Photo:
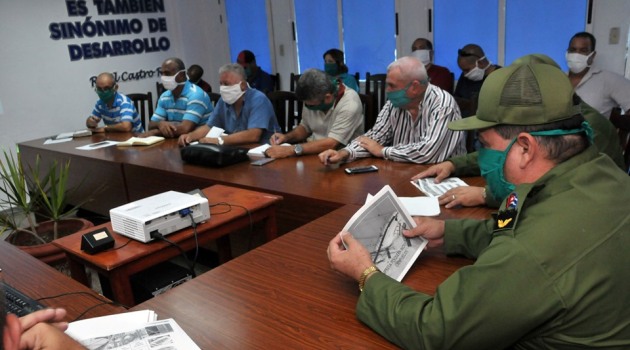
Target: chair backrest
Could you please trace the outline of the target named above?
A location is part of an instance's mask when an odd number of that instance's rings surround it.
[[[478,103],[478,94],[473,94],[471,99],[466,99],[454,97],[459,107],[462,118],[465,118],[476,114],[477,107]],[[477,130],[471,130],[466,132],[466,147],[468,154],[477,151],[475,146],[477,139]]]
[[[365,90],[367,95],[372,95],[373,101],[375,105],[377,110],[380,111],[386,102],[386,96],[385,92],[386,84],[386,74],[371,74],[368,72],[366,73]]]
[[[610,119],[611,123],[618,129],[618,133],[624,159],[626,166],[627,170],[630,166],[630,144],[629,140],[630,136],[630,114],[621,114],[620,108],[614,108],[611,112]]]
[[[294,92],[297,85],[297,83],[301,75],[299,74],[297,74],[291,73],[290,80],[290,91],[292,91]]]
[[[156,104],[158,99],[159,101],[160,96],[166,91],[164,87],[160,82],[156,82],[156,87],[157,95]]]
[[[212,92],[208,94],[213,105],[213,106],[217,106],[216,105],[221,96],[219,93]]]
[[[299,124],[301,119],[303,103],[297,99],[295,93],[290,91],[274,91],[267,94],[267,95],[273,106],[277,120],[281,128],[281,132],[285,133],[291,130]]]
[[[148,129],[149,122],[154,110],[153,105],[152,93],[150,91],[145,94],[140,93],[136,93],[126,94],[132,100],[134,105],[140,116],[142,125],[145,131]]]
[[[280,89],[280,74],[278,73],[274,74],[270,74],[273,84],[273,91],[279,91]]]
[[[359,97],[360,97],[363,108],[364,120],[364,125],[365,131],[370,130],[374,126],[376,119],[378,115],[378,111],[374,108],[373,97],[374,96],[370,95],[359,93]]]

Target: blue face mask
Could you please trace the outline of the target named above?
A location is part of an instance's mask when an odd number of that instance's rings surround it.
[[[386,93],[387,99],[391,102],[393,106],[399,108],[408,104],[411,102],[411,98],[405,95],[407,91],[411,84],[410,82],[407,86],[402,89],[394,91],[391,91]]]
[[[481,174],[485,179],[491,194],[495,200],[502,200],[515,190],[515,185],[506,180],[504,174],[504,167],[506,158],[509,151],[516,140],[515,137],[504,151],[493,150],[483,147],[479,148],[478,163],[480,168]],[[592,145],[593,131],[588,123],[583,121],[581,129],[561,130],[561,129],[530,132],[532,136],[558,136],[585,132],[589,140]]]

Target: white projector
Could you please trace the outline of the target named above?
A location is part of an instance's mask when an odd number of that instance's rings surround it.
[[[192,225],[190,214],[196,224],[210,218],[208,200],[200,196],[173,191],[168,191],[163,193],[152,196],[111,209],[110,216],[113,230],[120,234],[145,243],[153,240],[152,235],[157,232],[164,236]]]

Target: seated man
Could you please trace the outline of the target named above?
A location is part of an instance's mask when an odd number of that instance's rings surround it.
[[[295,155],[299,156],[303,154],[316,154],[328,149],[337,149],[344,146],[351,140],[364,133],[364,121],[361,101],[357,93],[342,83],[340,79],[333,81],[325,72],[315,69],[309,69],[300,76],[295,92],[298,99],[304,102],[301,122],[297,127],[285,134],[275,133],[268,142],[273,146],[266,150],[266,155],[273,158],[282,158]],[[294,146],[283,146],[283,143],[297,144]]]
[[[566,58],[569,69],[568,76],[578,95],[586,102],[607,118],[610,117],[612,109],[616,107],[620,107],[627,113],[630,109],[630,81],[622,76],[596,67],[591,67],[596,55],[595,47],[596,41],[595,37],[591,34],[587,32],[581,32],[575,34],[571,39],[566,54]]]
[[[412,45],[412,53],[411,55],[419,59],[424,65],[428,75],[430,83],[439,87],[452,94],[454,85],[454,77],[452,72],[448,68],[433,64],[434,54],[432,42],[424,38],[417,38]]]
[[[487,76],[500,67],[491,63],[487,58],[483,50],[480,46],[473,44],[469,44],[458,50],[458,58],[457,62],[462,72],[457,82],[454,95],[462,109],[462,117],[468,117],[476,112],[471,108],[464,108],[467,106],[474,106],[482,85]]]
[[[400,58],[389,65],[387,70],[386,85],[387,101],[380,112],[373,128],[353,141],[346,147],[340,150],[327,150],[318,155],[324,164],[354,161],[356,158],[375,157],[402,162],[425,163],[434,163],[442,161],[451,156],[462,154],[466,152],[464,143],[465,137],[463,133],[449,130],[446,126],[447,123],[461,118],[459,108],[450,94],[429,82],[424,65],[417,59],[409,56]]]
[[[65,309],[48,309],[40,310],[19,318],[12,314],[6,314],[4,307],[4,298],[0,310],[0,327],[3,331],[3,338],[0,344],[0,349],[5,350],[30,349],[37,350],[41,349],[60,350],[85,349],[83,346],[63,332],[68,328],[68,323],[62,321],[66,314]]]
[[[200,88],[208,94],[212,93],[212,89],[209,83],[202,79],[204,71],[202,67],[193,63],[188,69],[187,73],[189,81],[200,87]]]
[[[92,115],[87,118],[86,122],[86,126],[94,132],[129,132],[140,133],[144,132],[140,118],[131,100],[126,96],[117,92],[118,86],[115,82],[114,76],[111,73],[105,72],[98,75],[96,82],[95,90],[99,98],[95,105]],[[97,127],[102,118],[105,125],[102,127]]]
[[[242,50],[237,57],[237,63],[243,67],[250,87],[257,89],[265,94],[275,90],[274,83],[270,75],[257,65],[255,56],[250,50]]]
[[[588,121],[594,132],[594,143],[601,152],[610,156],[617,165],[623,170],[625,166],[619,143],[617,131],[607,119],[581,100],[578,96],[574,94],[574,103],[579,104],[584,118]],[[416,175],[412,179],[434,177],[437,184],[452,174],[456,176],[481,176],[478,164],[478,152],[474,152],[452,158],[444,162],[432,166]],[[463,186],[451,189],[439,197],[439,202],[447,208],[451,208],[458,205],[467,206],[487,205],[491,207],[497,207],[503,198],[493,198],[486,188],[471,186]],[[540,54],[525,55],[517,60],[512,64],[548,64],[560,69],[559,65],[548,56]]]
[[[183,62],[177,58],[169,58],[163,62],[161,69],[162,73],[161,80],[166,91],[160,96],[157,107],[151,119],[148,132],[144,136],[156,135],[170,138],[174,138],[192,131],[199,126],[204,125],[213,109],[209,96],[199,87],[186,79],[186,69]]]
[[[590,130],[573,102],[573,89],[561,70],[546,64],[529,65],[513,65],[499,70],[488,77],[480,92],[477,115],[450,123],[449,127],[459,130],[478,129],[482,147],[479,158],[482,170],[493,173],[490,189],[499,193],[512,186],[496,217],[486,220],[461,219],[444,221],[430,218],[415,218],[417,227],[402,232],[407,237],[425,237],[429,248],[442,248],[447,255],[457,254],[476,259],[473,265],[459,269],[441,284],[433,296],[418,292],[375,270],[370,254],[350,233],[342,232],[330,241],[328,255],[332,268],[362,283],[356,310],[358,319],[398,346],[411,349],[553,349],[604,348],[630,348],[630,308],[621,306],[629,305],[630,257],[626,250],[630,243],[630,213],[627,209],[630,196],[630,180],[609,158],[590,145]],[[347,248],[341,242],[341,234]]]
[[[221,97],[206,124],[189,133],[181,135],[178,143],[183,146],[197,140],[202,143],[212,143],[222,145],[238,145],[258,143],[265,143],[275,131],[280,129],[271,102],[261,91],[248,88],[244,70],[239,64],[226,64],[219,69],[220,81],[220,91]],[[206,137],[212,126],[223,129],[228,136]]]

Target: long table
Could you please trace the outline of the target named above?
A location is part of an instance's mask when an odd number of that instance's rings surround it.
[[[358,296],[357,284],[331,270],[326,255],[327,244],[339,231],[360,206],[346,205],[322,217],[210,271],[168,292],[136,306],[133,310],[152,309],[162,318],[174,318],[200,347],[206,349],[253,349],[258,348],[279,349],[340,348],[383,349],[396,347],[355,319],[355,307]],[[446,257],[441,251],[424,251],[405,277],[403,283],[421,292],[433,294],[439,284],[460,267],[468,265],[473,261],[463,258]],[[488,211],[481,209],[464,209],[458,215],[482,219],[488,217]],[[450,218],[451,214],[442,214],[440,218]]]
[[[72,321],[78,318],[82,319],[118,313],[126,311],[123,307],[115,305],[108,299],[33,257],[7,242],[0,241],[0,278],[5,282],[13,286],[27,295],[34,299],[47,298],[40,301],[44,305],[52,307],[61,307],[67,310],[67,320]]]
[[[132,275],[180,255],[180,251],[163,241],[142,243],[114,233],[115,245],[113,249],[91,255],[81,249],[81,238],[84,233],[95,231],[101,231],[106,228],[113,233],[111,222],[55,240],[53,243],[64,251],[69,261],[72,277],[85,285],[89,285],[85,270],[86,266],[93,268],[100,274],[108,278],[112,289],[113,299],[126,306],[136,305],[130,280]],[[276,205],[281,201],[281,197],[258,192],[220,185],[215,185],[203,190],[205,196],[219,196],[221,200],[210,201],[210,205],[216,209],[211,211],[211,219],[197,225],[195,234],[191,227],[168,235],[167,239],[186,251],[214,240],[218,240],[220,262],[225,262],[231,259],[231,254],[228,234],[247,227],[257,222],[263,222],[267,242],[277,238],[276,213]],[[219,202],[228,203],[230,210],[218,205]]]
[[[279,159],[264,166],[253,166],[245,162],[222,168],[214,168],[187,164],[180,159],[180,148],[174,138],[148,147],[108,147],[87,151],[75,149],[76,147],[106,140],[125,140],[132,135],[110,133],[95,135],[59,144],[43,145],[44,138],[18,144],[24,160],[32,163],[39,153],[45,160],[58,159],[71,159],[74,182],[83,177],[88,177],[90,185],[84,187],[83,195],[89,195],[96,184],[109,183],[109,190],[102,193],[86,208],[106,216],[110,208],[168,190],[189,191],[195,188],[203,188],[215,184],[222,184],[271,193],[283,196],[284,200],[278,209],[279,233],[285,233],[346,204],[360,204],[364,202],[367,194],[377,192],[387,184],[400,196],[417,196],[422,194],[410,182],[411,177],[427,167],[423,165],[396,162],[372,158],[361,159],[345,165],[323,166],[315,155]],[[341,169],[350,166],[364,166],[373,164],[379,166],[379,171],[374,173],[348,175]],[[481,178],[466,179],[472,186],[484,183]]]

